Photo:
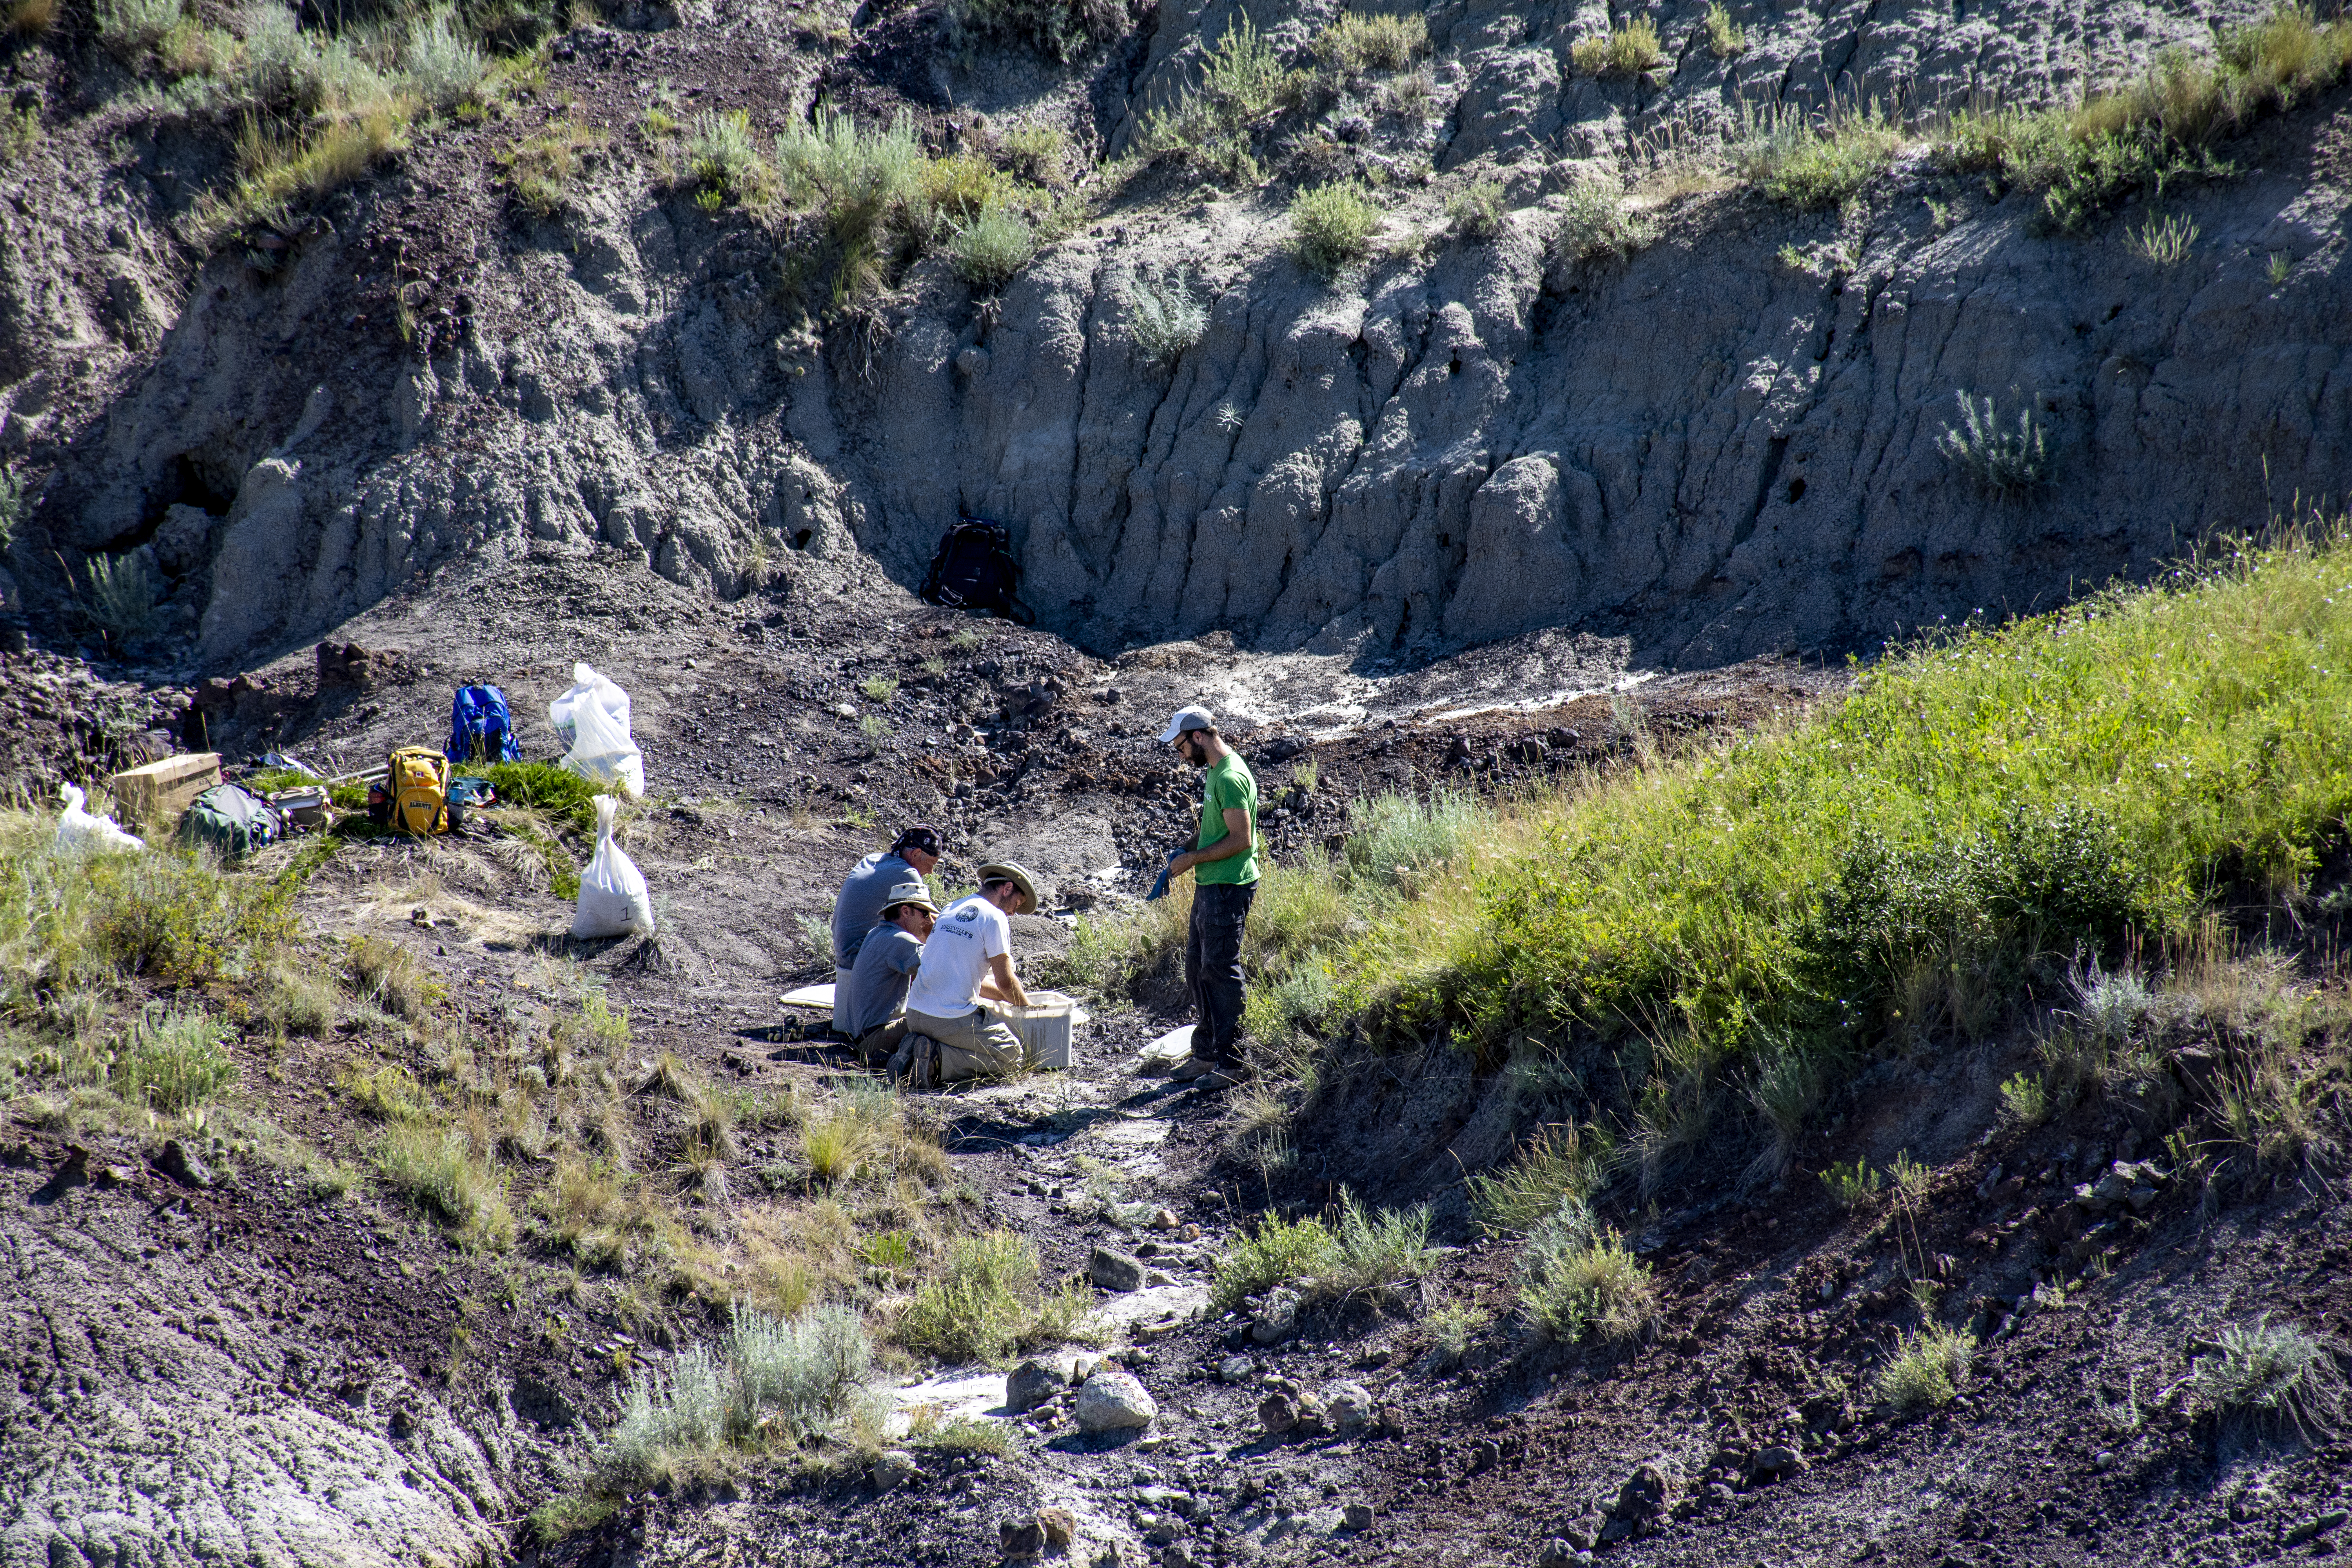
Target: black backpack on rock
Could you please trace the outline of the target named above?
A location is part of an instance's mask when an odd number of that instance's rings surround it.
[[[1034,624],[1034,614],[1020,601],[1014,590],[1022,569],[1011,552],[1009,530],[1003,525],[966,518],[956,522],[942,537],[919,594],[924,600],[946,607],[986,611],[1025,626]]]

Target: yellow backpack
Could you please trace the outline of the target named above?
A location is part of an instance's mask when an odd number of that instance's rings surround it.
[[[450,774],[448,760],[438,751],[429,746],[410,746],[393,750],[388,758],[389,826],[418,837],[446,833],[453,826],[448,797]]]

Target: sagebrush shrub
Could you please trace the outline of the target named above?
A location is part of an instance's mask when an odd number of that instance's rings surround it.
[[[2297,1325],[2274,1323],[2263,1317],[2251,1325],[2225,1326],[2215,1337],[2216,1348],[2195,1362],[2195,1387],[2202,1405],[2225,1419],[2309,1438],[2324,1436],[2341,1427],[2347,1415],[2345,1384],[2332,1345]]]
[[[1208,313],[1181,279],[1165,278],[1155,280],[1139,275],[1129,284],[1127,294],[1129,313],[1129,331],[1137,349],[1148,361],[1171,364],[1201,341],[1206,331]]]
[[[2020,410],[2013,430],[1996,416],[1994,401],[1989,395],[1979,401],[1963,391],[1957,395],[1963,418],[1960,426],[1945,426],[1935,446],[1948,459],[1988,490],[2011,499],[2024,496],[2046,482],[2051,466],[2046,433],[2031,402]]]
[[[1564,196],[1560,225],[1552,240],[1552,252],[1557,261],[1572,268],[1628,256],[1649,240],[1648,227],[1628,212],[1622,195],[1598,183],[1585,180],[1573,186]]]
[[[1497,181],[1480,181],[1449,197],[1446,211],[1458,234],[1470,240],[1482,241],[1492,239],[1501,231],[1507,211],[1503,185]]]
[[[1318,37],[1314,45],[1316,57],[1343,72],[1353,74],[1373,69],[1394,71],[1405,68],[1429,48],[1426,19],[1418,12],[1403,16],[1347,12]]]
[[[1612,1343],[1633,1340],[1646,1331],[1657,1315],[1657,1289],[1652,1273],[1614,1230],[1596,1233],[1581,1203],[1563,1203],[1556,1214],[1530,1234],[1521,1262],[1519,1300],[1532,1325],[1548,1336],[1570,1343],[1589,1338]]]
[[[1906,1414],[1948,1405],[1973,1360],[1976,1343],[1968,1334],[1936,1324],[1906,1335],[1898,1349],[1879,1373],[1874,1388],[1878,1398]]]
[[[1003,205],[985,207],[975,219],[957,230],[949,247],[957,275],[973,288],[988,293],[999,289],[1027,265],[1036,251],[1035,235],[1026,218]]]

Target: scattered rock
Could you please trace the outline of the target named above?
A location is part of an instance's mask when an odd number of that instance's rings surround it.
[[[1247,1356],[1234,1355],[1226,1358],[1219,1364],[1219,1376],[1222,1381],[1232,1385],[1245,1383],[1255,1373],[1255,1364]]]
[[[1133,1257],[1108,1247],[1096,1247],[1090,1256],[1088,1265],[1089,1279],[1097,1286],[1107,1290],[1129,1293],[1139,1289],[1144,1285],[1145,1270],[1140,1261]]]
[[[1572,1550],[1579,1552],[1590,1551],[1597,1542],[1607,1521],[1599,1510],[1591,1510],[1571,1521],[1563,1530],[1564,1540]]]
[[[1538,1553],[1537,1561],[1538,1568],[1575,1568],[1581,1552],[1566,1539],[1554,1538],[1546,1542]]]
[[[1195,1560],[1182,1542],[1168,1544],[1160,1553],[1160,1568],[1196,1568]]]
[[[1000,1552],[1004,1559],[1021,1561],[1039,1557],[1046,1548],[1046,1531],[1038,1519],[999,1521]]]
[[[1379,1413],[1379,1428],[1382,1436],[1390,1437],[1402,1437],[1406,1429],[1404,1414],[1402,1407],[1394,1405],[1382,1406]]]
[[[1269,1394],[1262,1400],[1258,1408],[1259,1419],[1265,1431],[1274,1435],[1286,1434],[1297,1425],[1297,1409],[1288,1395],[1278,1390]]]
[[[887,1492],[922,1474],[911,1455],[903,1451],[892,1450],[884,1452],[869,1468],[868,1479],[877,1492]]]
[[[1472,1447],[1468,1461],[1468,1471],[1474,1474],[1482,1473],[1500,1463],[1501,1452],[1499,1445],[1491,1439],[1482,1439]]]
[[[1139,1381],[1127,1373],[1097,1372],[1080,1387],[1075,1412],[1079,1427],[1090,1433],[1148,1427],[1158,1414],[1156,1405]]]
[[[1612,1511],[1612,1522],[1602,1533],[1605,1540],[1648,1531],[1664,1515],[1672,1497],[1672,1482],[1666,1473],[1654,1464],[1644,1464],[1637,1468],[1623,1484]]]
[[[1806,1462],[1794,1449],[1785,1446],[1775,1445],[1764,1447],[1756,1454],[1750,1470],[1751,1479],[1759,1481],[1775,1481],[1802,1473],[1807,1468]]]
[[[1044,1404],[1066,1389],[1069,1382],[1062,1368],[1052,1363],[1033,1358],[1020,1363],[1007,1377],[1005,1405],[1014,1413],[1024,1413]]]
[[[1325,1390],[1323,1397],[1330,1425],[1334,1430],[1344,1433],[1359,1428],[1373,1418],[1375,1407],[1372,1396],[1359,1382],[1342,1381],[1330,1385]]]
[[[2296,1546],[2312,1538],[2336,1531],[2352,1518],[2352,1512],[2343,1509],[2335,1509],[2305,1521],[2286,1531],[2282,1543],[2287,1547]]]
[[[1065,1509],[1048,1508],[1038,1510],[1037,1524],[1043,1532],[1046,1548],[1058,1552],[1066,1551],[1074,1544],[1076,1526],[1074,1515]]]
[[[1199,1510],[1199,1501],[1192,1494],[1173,1489],[1157,1486],[1141,1488],[1136,1494],[1136,1500],[1145,1508],[1171,1514],[1182,1520],[1191,1520]]]
[[[1296,1331],[1300,1300],[1297,1292],[1284,1288],[1267,1293],[1253,1309],[1250,1337],[1255,1343],[1271,1346],[1287,1338]]]
[[[1360,1501],[1352,1501],[1342,1505],[1342,1524],[1344,1529],[1352,1531],[1361,1531],[1369,1529],[1373,1522],[1374,1511],[1370,1504]]]
[[[167,1142],[152,1162],[157,1171],[183,1185],[203,1188],[213,1185],[214,1176],[204,1162],[175,1139]]]

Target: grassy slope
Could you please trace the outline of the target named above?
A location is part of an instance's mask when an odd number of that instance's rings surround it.
[[[2063,613],[1895,654],[1863,676],[1853,695],[1819,719],[1670,760],[1513,811],[1428,911],[1381,921],[1347,954],[1348,1000],[1402,1023],[1452,1022],[1486,1044],[1515,1029],[1649,1026],[1688,1031],[1724,1053],[1753,1052],[1776,1038],[1814,1045],[1892,1023],[1904,1004],[1951,1003],[1926,975],[1960,969],[2013,977],[2082,947],[2113,946],[2126,931],[2177,941],[2239,885],[2292,892],[2340,837],[2352,785],[2346,742],[2352,729],[2352,563],[2336,535],[2230,553],[2212,572],[2105,595]]]
[[[1630,1104],[1586,1112],[1636,1132],[1726,1080],[1779,1099],[1783,1140],[1856,1059],[1895,1043],[1979,1037],[2085,963],[2159,964],[2190,948],[2210,952],[2233,903],[2301,900],[2352,805],[2352,560],[2340,530],[2326,527],[2266,548],[2233,548],[2147,589],[2114,591],[2055,615],[1897,650],[1860,674],[1853,694],[1821,714],[1669,755],[1644,739],[1637,765],[1499,807],[1455,797],[1363,803],[1345,856],[1276,867],[1264,886],[1251,931],[1251,1026],[1276,1077],[1312,1089],[1317,1042],[1358,1029],[1379,1041],[1445,1031],[1483,1056],[1618,1042]],[[1173,900],[1125,926],[1088,926],[1073,950],[1073,980],[1117,990],[1163,966],[1183,927]]]

